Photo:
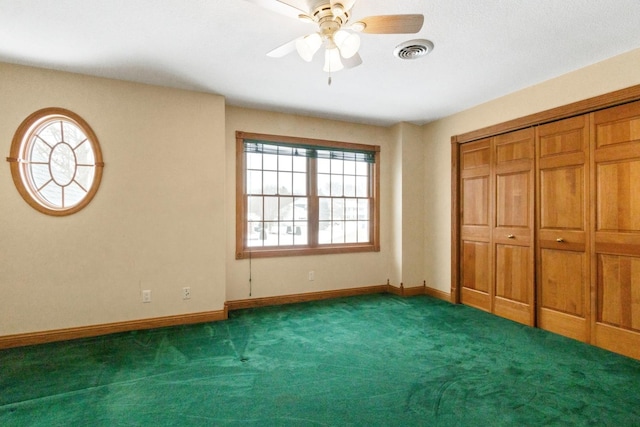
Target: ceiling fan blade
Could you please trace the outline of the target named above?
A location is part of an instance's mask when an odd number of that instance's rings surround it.
[[[405,34],[416,33],[420,31],[424,22],[424,16],[420,14],[405,14],[403,15],[383,15],[367,17],[359,21],[366,25],[362,32],[376,34]]]
[[[309,11],[301,8],[306,2],[298,0],[299,1],[291,0],[284,1],[276,0],[244,0],[246,1],[268,10],[296,19],[297,19],[302,15],[308,17]]]
[[[296,41],[299,39],[294,39],[274,49],[267,53],[267,56],[275,58],[279,58],[284,56],[296,50]]]
[[[362,64],[363,62],[361,57],[357,52],[356,54],[349,58],[343,58],[342,60],[343,66],[344,64],[345,69],[354,68]]]

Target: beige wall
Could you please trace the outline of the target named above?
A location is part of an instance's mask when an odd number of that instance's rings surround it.
[[[397,285],[402,284],[406,287],[422,286],[424,279],[423,261],[424,257],[424,228],[423,203],[425,191],[424,186],[424,181],[416,178],[424,175],[424,160],[423,137],[421,127],[407,123],[399,123],[391,128],[393,134],[392,167],[392,172],[391,176],[393,192],[392,215],[392,284]]]
[[[424,178],[425,194],[424,212],[426,220],[424,245],[425,249],[424,265],[427,284],[448,293],[450,289],[451,267],[450,243],[451,235],[451,136],[467,132],[596,96],[635,85],[640,84],[640,48],[627,53],[528,88],[437,121],[424,126],[425,172]]]
[[[391,240],[391,204],[392,196],[390,175],[397,172],[392,170],[390,153],[393,146],[390,130],[386,128],[261,111],[227,106],[226,114],[227,166],[227,200],[235,200],[235,132],[240,131],[321,139],[377,145],[381,146],[381,252],[273,258],[246,260],[235,260],[235,203],[228,203],[226,207],[227,225],[227,300],[246,299],[250,297],[249,276],[251,267],[252,287],[251,297],[274,296],[385,284],[390,274]],[[315,271],[315,281],[308,281],[308,271]]]
[[[142,85],[0,63],[0,149],[7,157],[13,133],[24,118],[37,109],[54,106],[72,109],[90,123],[100,140],[106,165],[101,188],[88,208],[70,217],[56,218],[37,213],[22,200],[12,182],[8,162],[0,170],[0,334],[5,335],[207,311],[222,310],[225,301],[250,298],[248,274],[252,273],[252,298],[377,285],[390,281],[394,285],[416,286],[426,280],[427,285],[448,293],[450,284],[450,240],[451,136],[640,83],[640,49],[420,127],[403,123],[388,128],[226,106],[220,96]],[[235,130],[381,145],[381,251],[377,253],[291,257],[235,261]],[[141,289],[152,289],[153,303],[141,304]],[[182,286],[191,286],[192,299],[184,302],[181,297]],[[308,271],[315,271],[315,281],[308,281]]]
[[[51,217],[37,212],[24,202],[14,187],[7,161],[0,169],[0,335],[91,325],[196,312],[222,310],[225,302],[225,183],[224,164],[215,161],[224,158],[224,99],[219,96],[162,88],[4,64],[0,64],[0,150],[3,160],[8,155],[13,134],[21,122],[35,110],[52,106],[64,107],[76,112],[90,124],[100,141],[106,165],[101,186],[94,200],[82,212],[66,217]],[[152,289],[152,303],[141,304],[141,289]],[[192,300],[182,301],[181,292],[183,286],[191,286]]]

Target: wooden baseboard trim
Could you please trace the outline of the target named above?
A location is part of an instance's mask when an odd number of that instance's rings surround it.
[[[298,294],[248,299],[241,300],[227,301],[228,311],[251,308],[306,302],[344,297],[382,293],[388,292],[388,285],[374,286],[336,290],[315,292]]]
[[[426,295],[449,302],[451,302],[451,294],[446,292],[441,291],[437,289],[429,287],[425,285],[421,286],[410,287],[406,287],[401,283],[400,287],[389,285],[387,292],[399,296],[406,297],[410,297],[420,295]]]
[[[230,301],[226,302],[223,310],[169,316],[71,328],[29,333],[0,336],[0,350],[3,349],[90,337],[137,330],[141,330],[225,320],[229,317],[227,312],[235,310],[296,303],[371,294],[389,293],[404,297],[427,295],[450,302],[450,294],[425,286],[410,287],[406,288],[402,285],[397,287],[388,284],[374,286],[326,291],[279,296]]]
[[[227,319],[227,306],[224,310],[177,315],[112,323],[54,330],[48,331],[0,336],[0,349],[4,349],[52,342],[91,337],[129,331],[149,329],[190,324],[218,321]]]
[[[425,286],[424,293],[429,296],[442,300],[449,302],[452,302],[451,298],[451,294],[434,288],[428,287]]]

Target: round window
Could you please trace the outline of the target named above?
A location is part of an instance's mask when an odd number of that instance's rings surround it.
[[[101,152],[97,138],[87,123],[73,112],[59,108],[47,108],[34,113],[24,120],[16,132],[12,143],[10,157],[12,176],[18,190],[24,199],[34,208],[49,215],[67,215],[77,212],[88,204],[96,193],[101,180],[103,164]]]

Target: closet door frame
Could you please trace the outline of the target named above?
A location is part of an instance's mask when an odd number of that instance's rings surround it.
[[[461,254],[460,204],[460,145],[466,143],[508,132],[593,112],[602,109],[640,100],[640,84],[627,88],[544,111],[458,135],[451,136],[451,158],[452,176],[451,198],[452,202],[451,219],[452,228],[451,237],[451,283],[450,300],[454,303],[460,303],[460,290],[461,266],[459,262]]]

